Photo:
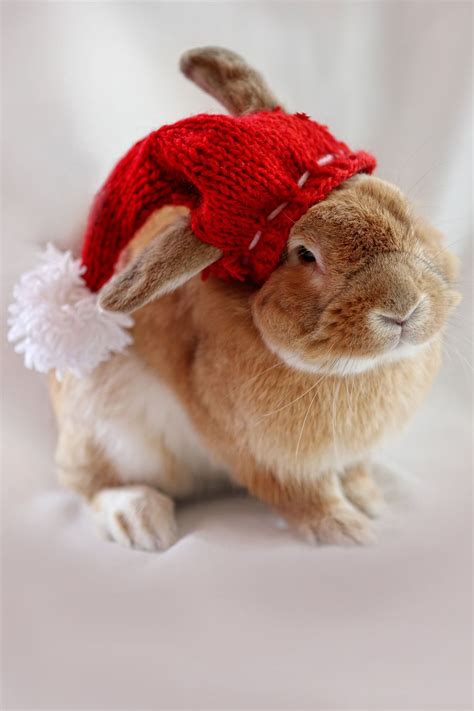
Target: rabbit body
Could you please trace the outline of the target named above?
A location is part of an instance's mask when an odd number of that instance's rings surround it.
[[[242,487],[273,507],[308,538],[327,543],[363,543],[373,538],[371,519],[378,514],[383,501],[371,475],[371,452],[386,436],[399,431],[423,400],[441,363],[441,334],[448,315],[460,298],[453,288],[457,272],[456,259],[442,247],[441,235],[413,215],[401,191],[374,177],[354,176],[313,207],[292,227],[281,263],[262,287],[200,279],[198,273],[219,258],[219,250],[195,240],[184,208],[165,208],[152,215],[120,257],[117,276],[103,287],[99,301],[105,309],[134,312],[133,345],[80,380],[69,373],[60,383],[52,374],[49,383],[59,431],[56,459],[61,482],[86,497],[104,534],[118,542],[146,550],[165,549],[177,539],[173,501],[226,487]],[[185,54],[182,70],[237,114],[276,106],[276,101],[258,74],[227,49],[206,48]]]
[[[367,467],[371,451],[388,434],[398,431],[420,404],[440,365],[441,337],[437,336],[414,356],[359,373],[347,374],[306,373],[287,364],[267,347],[254,323],[250,305],[255,289],[196,277],[174,292],[135,311],[134,343],[125,354],[117,355],[98,367],[89,377],[80,379],[68,374],[61,383],[51,376],[51,390],[59,425],[57,464],[61,482],[89,499],[103,532],[117,541],[147,549],[164,548],[177,538],[172,501],[239,484],[277,508],[307,534],[312,532],[312,517],[320,519],[319,503],[325,499],[346,510],[347,518],[316,536],[328,542],[367,541],[371,536],[370,520],[351,505],[347,494],[369,516],[376,514],[381,502]],[[154,516],[147,512],[147,535],[142,531],[144,510],[136,502],[156,503]],[[137,241],[139,250],[147,239],[142,233]],[[159,215],[153,222],[153,234],[160,226]],[[318,490],[331,477],[328,492]]]

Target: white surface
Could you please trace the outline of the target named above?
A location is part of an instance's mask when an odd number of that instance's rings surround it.
[[[180,51],[202,44],[221,44],[235,48],[260,68],[288,108],[310,113],[354,147],[365,147],[379,156],[379,176],[396,181],[447,235],[447,241],[463,260],[463,290],[466,296],[449,329],[447,363],[428,401],[407,432],[384,453],[419,481],[394,497],[377,546],[366,549],[311,548],[295,539],[259,502],[240,499],[198,504],[179,513],[182,539],[165,554],[139,554],[99,540],[74,496],[56,489],[52,463],[54,428],[43,379],[23,368],[20,358],[2,341],[3,369],[3,704],[6,709],[418,709],[470,709],[471,547],[471,383],[469,375],[471,252],[470,199],[471,3],[100,3],[3,3],[4,107],[3,285],[7,296],[19,274],[34,264],[37,246],[49,240],[68,247],[79,237],[90,198],[118,157],[139,137],[161,124],[201,110],[217,110],[215,103],[177,74]]]

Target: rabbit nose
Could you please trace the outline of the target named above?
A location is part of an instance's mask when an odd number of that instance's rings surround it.
[[[426,297],[421,297],[416,304],[403,314],[379,311],[377,312],[377,316],[386,324],[390,326],[397,326],[403,328],[407,323],[411,319],[415,316],[415,314],[421,310],[421,306]]]
[[[384,314],[380,314],[381,318],[389,324],[394,324],[402,327],[405,324],[409,317],[405,317],[404,319],[401,319],[397,316],[393,316]]]

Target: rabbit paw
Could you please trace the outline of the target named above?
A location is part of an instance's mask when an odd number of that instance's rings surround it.
[[[173,500],[152,488],[145,485],[102,489],[94,498],[92,505],[93,511],[97,524],[106,537],[125,546],[131,547],[146,551],[166,550],[177,540],[177,531]]]
[[[323,544],[344,545],[369,544],[374,542],[375,538],[371,523],[369,519],[350,505],[341,503],[321,516],[299,526],[299,529],[307,539]]]
[[[376,518],[381,514],[385,506],[384,498],[370,471],[365,465],[359,465],[348,470],[343,476],[342,481],[342,485],[345,495],[354,506],[371,518]]]

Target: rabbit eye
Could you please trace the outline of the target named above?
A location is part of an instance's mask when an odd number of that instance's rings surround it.
[[[300,262],[307,263],[312,263],[316,262],[316,258],[314,254],[304,246],[300,246],[297,251],[298,257]]]

